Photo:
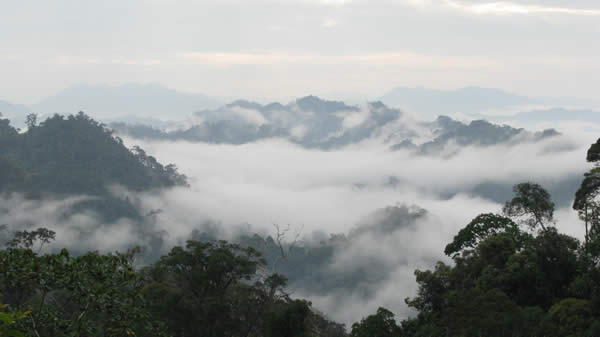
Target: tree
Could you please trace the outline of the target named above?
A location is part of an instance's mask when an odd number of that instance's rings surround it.
[[[548,311],[552,306],[570,296],[580,296],[589,298],[585,307],[592,311],[596,302],[593,297],[597,294],[596,278],[577,278],[586,273],[586,268],[580,268],[581,261],[578,255],[579,243],[576,239],[560,233],[553,227],[546,227],[535,236],[522,231],[512,219],[497,214],[481,214],[460,230],[451,243],[446,246],[445,253],[453,258],[454,266],[439,262],[433,270],[415,271],[418,288],[417,296],[406,300],[408,306],[419,311],[416,317],[402,322],[402,333],[410,337],[443,336],[461,337],[500,336],[564,336],[556,333],[556,324],[569,319]],[[520,183],[515,189],[517,196],[507,205],[509,214],[522,216],[527,215],[530,221],[537,221],[535,213],[540,211],[545,223],[551,217],[549,199],[538,187]],[[587,320],[585,324],[576,322],[577,330],[589,334],[592,328]],[[564,315],[569,315],[571,306],[565,306]],[[542,197],[537,206],[531,200],[539,200],[536,194]]]
[[[573,208],[579,212],[580,218],[584,221],[585,229],[586,251],[594,255],[600,254],[600,247],[590,247],[590,241],[594,241],[593,245],[600,246],[597,242],[600,241],[599,235],[600,219],[600,204],[597,199],[600,192],[600,138],[596,143],[591,145],[587,153],[587,162],[594,163],[594,167],[584,174],[584,178],[579,188],[576,192]],[[595,252],[591,248],[597,248]]]
[[[29,313],[15,312],[10,313],[3,311],[8,306],[1,304],[0,305],[0,322],[0,337],[25,337],[25,334],[21,331],[16,329],[16,325],[17,321],[25,319]]]
[[[252,285],[251,281],[257,279],[256,268],[264,263],[259,252],[252,248],[244,248],[224,241],[208,242],[188,241],[185,247],[175,246],[168,255],[163,257],[146,271],[152,282],[144,288],[144,294],[154,301],[153,310],[154,314],[165,319],[172,334],[179,336],[247,336],[260,321],[259,315],[267,309],[271,297],[285,284],[285,279],[278,276],[269,278],[264,282],[256,281]],[[162,305],[165,300],[168,306]]]
[[[279,310],[273,314],[267,323],[266,329],[266,337],[303,337],[308,336],[309,329],[308,322],[311,312],[310,306],[306,301],[300,300],[295,300],[286,304],[285,307]]]
[[[37,115],[33,113],[26,115],[26,124],[28,128],[28,130],[30,130],[37,126]]]
[[[39,242],[38,253],[40,252],[44,245],[55,239],[55,232],[46,228],[42,227],[32,231],[31,232],[26,230],[16,232],[13,239],[7,242],[6,246],[13,248],[20,248],[31,249],[37,241]]]
[[[375,315],[370,315],[359,322],[352,325],[352,330],[350,334],[351,337],[399,337],[401,333],[401,328],[397,325],[392,312],[382,307],[379,307]]]
[[[0,157],[0,171],[3,174],[0,174],[0,192],[15,189],[22,188],[25,181],[25,172],[19,164],[14,161],[10,160],[6,158]],[[0,129],[0,133],[2,132]]]
[[[163,336],[160,323],[149,315],[145,299],[141,295],[142,280],[128,261],[126,254],[102,254],[91,252],[74,258],[64,249],[58,254],[38,255],[29,249],[19,248],[12,248],[0,252],[0,295],[3,302],[9,305],[14,312],[28,313],[27,317],[14,322],[15,328],[30,336],[128,336],[136,334],[146,336]]]
[[[591,304],[589,300],[585,300],[572,298],[567,298],[551,306],[549,313],[550,317],[557,328],[556,334],[560,336],[571,337],[584,336],[586,332],[592,325],[594,316],[592,310]]]
[[[597,143],[592,144],[588,150],[586,158],[587,161],[597,163],[595,162],[600,162],[600,139],[599,139],[595,142]]]
[[[135,206],[126,199],[111,192],[110,186],[118,185],[137,192],[166,187],[188,185],[185,175],[179,173],[174,165],[163,165],[157,159],[140,152],[132,152],[107,128],[83,113],[65,117],[57,114],[46,119],[38,124],[34,114],[28,117],[29,129],[21,134],[9,124],[8,120],[0,119],[0,173],[0,192],[16,192],[24,194],[28,199],[40,199],[46,194],[63,196],[70,195],[84,195],[92,197],[75,205],[76,210],[91,210],[100,215],[107,223],[126,217],[137,220],[143,216]]]
[[[490,213],[479,215],[474,219],[464,228],[460,230],[451,243],[446,246],[444,253],[449,256],[454,256],[460,252],[467,248],[475,248],[479,242],[490,236],[502,233],[506,233],[514,240],[517,245],[521,246],[527,235],[519,230],[518,225],[510,219],[506,217]]]
[[[511,201],[506,202],[503,208],[503,213],[509,217],[514,218],[522,218],[520,222],[534,229],[539,226],[546,231],[546,225],[550,224],[554,221],[553,216],[555,206],[551,199],[550,194],[538,184],[527,182],[518,184],[513,187],[514,197]]]

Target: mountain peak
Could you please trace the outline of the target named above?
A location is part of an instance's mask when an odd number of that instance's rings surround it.
[[[310,95],[297,99],[296,100],[296,104],[301,110],[306,111],[311,111],[319,113],[335,112],[342,111],[355,111],[359,109],[356,107],[346,105],[344,102],[338,101],[332,101],[324,100],[316,96]]]
[[[254,102],[246,100],[237,100],[233,102],[226,105],[226,107],[230,108],[233,107],[237,107],[245,109],[258,110],[262,110],[263,106],[259,103]]]

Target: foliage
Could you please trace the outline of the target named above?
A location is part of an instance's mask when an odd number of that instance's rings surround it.
[[[352,325],[351,337],[369,337],[373,336],[384,337],[394,337],[399,336],[401,328],[397,325],[392,312],[384,308],[380,307],[375,314],[362,319],[361,321]]]
[[[518,225],[509,218],[490,213],[486,213],[478,216],[469,223],[465,228],[461,229],[452,242],[446,246],[444,253],[449,256],[454,256],[462,251],[466,248],[474,248],[479,242],[488,237],[501,233],[505,233],[514,241],[517,246],[522,246],[524,242],[529,237],[519,230]]]
[[[6,246],[13,248],[22,248],[31,249],[35,242],[39,241],[40,245],[38,251],[39,252],[44,245],[55,239],[55,232],[51,230],[44,228],[39,228],[32,231],[25,230],[16,232],[13,239],[7,242]]]
[[[148,313],[144,299],[140,295],[142,280],[132,267],[125,254],[110,254],[104,255],[93,252],[74,258],[65,250],[57,254],[38,255],[29,249],[19,248],[11,248],[0,252],[0,285],[2,301],[19,312],[28,312],[27,318],[15,322],[15,326],[27,335],[34,336],[121,336],[139,334],[147,336],[163,336],[160,326]]]
[[[277,274],[263,274],[264,261],[257,250],[222,241],[203,242],[189,241],[185,247],[176,247],[154,264],[138,271],[133,266],[134,257],[141,249],[135,248],[124,253],[106,254],[91,251],[75,258],[65,249],[59,252],[42,255],[32,250],[36,243],[48,243],[54,239],[55,232],[44,228],[16,233],[7,249],[0,251],[0,302],[7,303],[10,310],[0,313],[0,336],[150,336],[296,336],[321,336],[338,337],[345,336],[344,326],[331,321],[311,308],[310,302],[291,299],[285,291],[287,279]]]
[[[0,176],[0,191],[5,190],[15,189],[23,185],[25,177],[25,171],[17,163],[6,158],[0,157],[0,172],[3,172]]]
[[[16,328],[16,323],[21,320],[25,319],[30,312],[24,312],[26,313],[19,312],[15,312],[9,313],[2,311],[0,311],[0,337],[25,337],[24,333]],[[1,310],[6,309],[6,305],[0,304],[0,310]]]
[[[579,188],[576,192],[573,208],[579,212],[580,218],[584,221],[586,233],[585,236],[585,244],[586,252],[596,263],[600,262],[600,201],[598,197],[600,193],[600,138],[598,141],[589,148],[587,155],[587,162],[594,163],[594,167],[584,174],[584,178]]]
[[[153,315],[162,318],[166,323],[171,334],[177,336],[305,336],[313,330],[324,336],[339,336],[340,327],[333,322],[330,322],[310,308],[310,303],[299,300],[291,300],[283,290],[287,283],[286,278],[276,274],[263,274],[265,261],[260,253],[252,247],[245,247],[223,241],[187,241],[186,247],[174,247],[168,255],[164,256],[156,263],[142,271],[146,276],[147,284],[142,292],[150,301]]]
[[[308,332],[309,332],[308,320],[310,315],[310,306],[306,301],[300,300],[295,300],[288,303],[283,310],[280,310],[273,313],[266,323],[266,331],[265,335],[268,337],[300,337],[309,336]]]
[[[533,229],[540,227],[545,230],[547,225],[553,223],[554,204],[551,200],[550,194],[538,184],[528,182],[518,184],[513,187],[513,191],[515,194],[514,198],[505,204],[503,210],[504,214],[510,217],[517,218],[523,217],[522,222]]]
[[[419,288],[417,296],[406,300],[407,304],[418,312],[417,316],[401,323],[401,335],[412,336],[427,336],[438,335],[462,337],[495,336],[585,336],[594,334],[600,326],[594,322],[599,318],[600,271],[594,265],[590,265],[588,255],[582,250],[578,240],[560,233],[553,227],[546,227],[535,236],[526,233],[510,218],[492,214],[481,214],[460,231],[444,251],[453,258],[454,266],[439,262],[434,270],[416,271],[415,275]],[[511,209],[505,213],[517,217],[529,214],[531,222],[526,225],[548,223],[552,213],[550,198],[534,184],[518,184],[515,189],[516,197],[505,207]]]
[[[418,312],[417,316],[402,322],[400,335],[413,336],[454,336],[458,337],[501,336],[548,336],[596,336],[600,331],[600,269],[597,264],[600,250],[593,249],[597,243],[596,228],[597,203],[593,202],[600,189],[595,183],[598,167],[588,172],[576,197],[574,208],[585,211],[586,231],[586,242],[582,249],[577,239],[558,232],[556,228],[546,226],[553,223],[554,206],[548,193],[538,185],[530,182],[516,185],[513,190],[515,197],[504,205],[503,212],[507,217],[493,214],[481,214],[460,230],[451,243],[446,246],[445,253],[452,257],[454,264],[450,266],[439,261],[434,270],[416,271],[415,276],[419,286],[417,296],[406,299],[406,303]],[[588,161],[600,161],[600,140],[588,151]],[[535,236],[523,231],[514,221],[526,225],[527,229],[542,228]],[[592,223],[592,232],[587,231],[588,222]]]
[[[586,159],[589,162],[600,162],[600,139],[599,139],[595,142],[597,143],[592,144],[588,150],[587,154]]]
[[[108,188],[113,185],[119,185],[134,191],[141,191],[157,188],[187,184],[185,175],[179,174],[175,165],[163,166],[154,158],[145,154],[139,147],[129,150],[125,147],[122,141],[103,125],[81,112],[67,117],[56,114],[38,124],[35,115],[28,116],[29,127],[26,132],[20,133],[9,125],[7,120],[0,120],[0,169],[8,174],[0,176],[0,192],[20,192],[31,198],[38,198],[47,193],[62,195],[85,195],[98,197],[82,206],[93,209],[111,220],[121,216],[136,217],[132,206],[112,195]],[[114,215],[114,209],[123,208]]]

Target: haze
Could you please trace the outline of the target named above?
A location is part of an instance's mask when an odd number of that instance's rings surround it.
[[[309,94],[341,99],[363,100],[379,96],[396,86],[422,86],[443,89],[453,89],[472,85],[499,88],[527,96],[570,96],[595,100],[600,82],[600,46],[596,43],[600,32],[600,6],[593,0],[562,1],[534,0],[497,1],[443,0],[256,0],[148,1],[134,0],[80,1],[59,0],[55,1],[3,1],[0,5],[0,100],[31,105],[72,85],[81,83],[118,85],[131,82],[158,83],[177,90],[227,98],[240,97],[265,100],[287,100]]]

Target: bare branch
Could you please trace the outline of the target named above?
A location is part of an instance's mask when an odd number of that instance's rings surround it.
[[[284,240],[287,233],[291,231],[291,227],[289,224],[282,230],[278,224],[273,224],[276,230],[276,242],[280,251],[280,255],[274,260],[271,272],[274,275],[277,271],[277,267],[280,262],[287,259],[291,251],[297,244],[304,227],[303,225],[296,231],[294,233],[293,239],[291,243],[287,245],[287,250],[284,246]]]

